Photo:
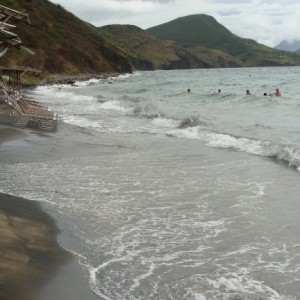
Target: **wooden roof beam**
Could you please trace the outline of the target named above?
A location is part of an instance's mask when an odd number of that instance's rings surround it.
[[[0,30],[0,44],[5,46],[9,46],[18,47],[22,45],[22,42],[18,35],[14,33],[1,29]]]
[[[0,5],[0,21],[3,22],[7,22],[9,19],[14,18],[20,21],[26,22],[26,23],[30,24],[30,22],[29,15],[23,12],[20,12],[16,10],[11,9],[7,7]]]

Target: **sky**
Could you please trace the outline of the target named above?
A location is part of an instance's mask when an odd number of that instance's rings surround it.
[[[196,14],[206,14],[211,16],[233,33],[241,37],[253,39],[260,43],[264,44],[271,47],[275,46],[285,39],[289,41],[300,40],[300,0],[84,0],[51,0],[54,4],[59,4],[78,17],[96,26],[101,26],[115,24],[128,24],[135,25],[143,29],[162,24],[180,17]]]

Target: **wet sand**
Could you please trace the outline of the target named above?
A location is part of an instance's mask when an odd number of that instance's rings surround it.
[[[67,261],[69,256],[68,253],[59,247],[56,242],[56,235],[58,231],[52,219],[43,212],[37,203],[28,201],[23,199],[4,194],[0,194],[0,230],[1,234],[0,245],[0,268],[1,272],[0,281],[0,299],[29,299],[33,291],[55,273],[57,266]]]
[[[24,137],[26,136],[26,132],[25,134],[22,130],[16,128],[6,127],[0,125],[0,144],[7,141],[14,140],[19,138]]]
[[[101,299],[90,290],[87,280],[84,276],[82,269],[73,255],[62,248],[57,242],[57,236],[59,232],[54,220],[48,215],[43,210],[39,203],[10,195],[0,193],[0,300],[61,300],[65,299],[80,300],[84,299],[89,300]],[[22,143],[26,138],[30,138],[30,132],[24,130],[11,127],[6,124],[0,123],[0,149],[8,141],[20,146],[20,147],[11,146],[11,148],[21,148],[14,151],[0,152],[0,162],[6,163],[22,162],[22,155],[26,156],[30,151],[22,152]]]
[[[57,244],[56,238],[59,231],[55,224],[54,220],[45,213],[37,202],[27,200],[17,197],[0,193],[0,232],[1,236],[0,243],[0,300],[33,300],[86,299],[91,300],[100,298],[93,294],[83,276],[83,271],[73,256]]]

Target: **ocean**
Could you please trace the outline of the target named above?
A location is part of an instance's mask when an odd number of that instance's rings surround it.
[[[40,202],[45,210],[56,220],[61,232],[58,243],[76,255],[91,289],[103,300],[167,300],[172,299],[189,300],[300,299],[300,186],[300,96],[299,89],[300,67],[267,68],[207,69],[140,72],[104,79],[94,79],[69,85],[40,86],[26,92],[27,98],[38,101],[58,112],[61,117],[56,132],[40,132],[27,128],[28,136],[22,140],[7,141],[0,146],[1,163],[0,180],[0,191]],[[277,87],[283,95],[277,98],[273,94]],[[248,88],[252,94],[245,95]]]

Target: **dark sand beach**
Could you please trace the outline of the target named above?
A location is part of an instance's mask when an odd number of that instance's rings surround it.
[[[58,245],[57,240],[57,236],[59,232],[54,220],[48,215],[43,210],[39,203],[10,195],[0,193],[0,232],[1,236],[0,243],[0,300],[36,300],[89,299],[87,300],[100,299],[89,288],[87,280],[84,276],[83,271],[74,256]],[[0,145],[8,141],[20,141],[29,136],[29,132],[14,128],[0,123]],[[12,153],[9,155],[1,155],[0,161],[4,162],[22,161],[22,151],[18,149],[16,158],[9,157],[16,154]]]
[[[1,235],[0,244],[0,300],[25,300],[34,299],[38,300],[89,299],[100,299],[92,293],[84,279],[82,270],[73,256],[58,245],[56,241],[56,237],[59,231],[54,222],[41,208],[39,204],[35,202],[13,196],[0,193],[0,231]]]

